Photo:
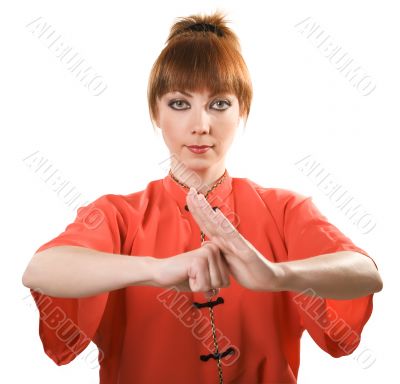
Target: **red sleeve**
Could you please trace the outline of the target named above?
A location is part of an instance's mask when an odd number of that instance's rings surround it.
[[[58,365],[67,364],[86,348],[94,336],[100,323],[108,298],[108,292],[94,296],[79,298],[57,298],[42,294],[35,290],[30,290],[39,311],[39,332],[45,353]],[[51,247],[65,245],[80,246],[108,253],[120,253],[121,249],[119,224],[121,224],[121,218],[117,209],[112,203],[113,195],[104,195],[88,205],[79,208],[74,222],[68,225],[60,235],[41,246],[36,252],[42,251]]]
[[[355,299],[345,300],[326,299],[316,296],[312,297],[303,293],[291,292],[293,300],[299,312],[303,327],[307,330],[316,343],[324,350],[335,358],[352,353],[359,344],[362,330],[371,315],[373,306],[373,294]],[[312,197],[306,197],[293,192],[286,202],[284,210],[284,236],[288,254],[288,260],[297,260],[340,251],[353,251],[361,253],[372,259],[363,249],[359,248],[323,215],[312,202]]]

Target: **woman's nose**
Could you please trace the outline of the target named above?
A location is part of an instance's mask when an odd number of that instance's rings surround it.
[[[191,128],[193,133],[203,134],[205,133],[209,133],[210,129],[210,120],[208,115],[206,111],[202,110],[203,111],[198,111],[193,113],[193,118],[191,122]]]

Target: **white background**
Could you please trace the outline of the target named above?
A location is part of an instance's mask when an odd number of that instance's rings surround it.
[[[0,97],[2,186],[1,191],[2,215],[2,314],[0,319],[2,332],[2,383],[98,383],[98,370],[90,368],[84,358],[78,358],[67,366],[58,367],[44,354],[38,334],[38,313],[21,282],[22,273],[37,248],[63,231],[76,214],[40,175],[28,166],[23,159],[37,151],[89,202],[106,193],[128,194],[145,188],[149,181],[164,177],[167,172],[158,164],[169,156],[160,135],[153,132],[148,113],[146,96],[147,80],[151,66],[164,45],[170,27],[177,17],[200,12],[208,13],[218,8],[227,12],[233,29],[238,34],[254,85],[254,99],[245,133],[238,134],[226,166],[232,177],[246,177],[265,187],[287,188],[312,197],[318,208],[356,244],[367,251],[376,261],[384,281],[384,290],[374,296],[374,311],[363,332],[360,346],[352,355],[336,359],[325,353],[305,333],[302,343],[299,383],[393,383],[397,375],[398,311],[398,249],[396,242],[399,230],[398,184],[399,72],[398,38],[400,31],[395,2],[335,1],[264,1],[170,1],[165,2],[93,1],[36,2],[16,1],[0,7],[1,50]],[[42,18],[102,76],[108,87],[100,96],[93,96],[45,44],[25,26],[38,18]],[[299,170],[295,163],[309,154],[376,219],[377,225],[369,234],[362,233],[324,193],[315,181]],[[350,83],[306,36],[300,33],[295,25],[309,16],[376,82],[376,89],[366,97]],[[365,350],[377,360],[368,369],[360,361]]]

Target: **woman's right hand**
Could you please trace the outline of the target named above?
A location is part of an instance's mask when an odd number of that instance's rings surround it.
[[[154,259],[155,263],[153,278],[155,286],[162,287],[176,287],[179,291],[208,292],[215,288],[216,289],[230,286],[229,273],[229,268],[224,258],[220,252],[218,246],[209,241],[205,241],[200,248],[171,257],[162,259]]]

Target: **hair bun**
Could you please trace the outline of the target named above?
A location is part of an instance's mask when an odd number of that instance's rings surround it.
[[[213,36],[224,38],[237,49],[240,50],[240,45],[236,34],[226,25],[231,21],[226,19],[226,14],[220,11],[217,11],[211,14],[195,14],[185,17],[179,17],[176,22],[172,25],[169,35],[166,41],[167,44],[176,37],[180,38],[184,36],[189,38],[204,37],[208,36],[206,32],[210,32],[209,37]]]
[[[206,32],[210,31],[216,34],[220,37],[224,36],[224,32],[214,24],[206,23],[202,22],[204,23],[196,23],[189,26],[183,29],[182,32],[189,29],[190,30],[198,32]]]

